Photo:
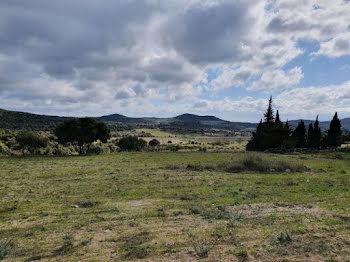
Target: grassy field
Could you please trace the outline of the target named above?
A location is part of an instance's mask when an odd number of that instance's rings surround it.
[[[8,261],[116,261],[127,260],[162,261],[259,261],[350,261],[350,155],[341,153],[312,155],[264,155],[271,162],[287,161],[296,165],[305,165],[308,169],[302,173],[287,169],[279,173],[274,170],[263,173],[243,171],[239,173],[232,173],[214,168],[222,163],[241,163],[247,153],[156,153],[120,153],[112,155],[60,158],[0,158],[0,257]]]

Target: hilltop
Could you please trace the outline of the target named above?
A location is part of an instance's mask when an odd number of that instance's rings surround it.
[[[145,117],[139,118],[129,117],[119,114],[112,114],[94,118],[98,121],[105,122],[110,126],[112,130],[119,130],[132,129],[137,127],[158,128],[165,130],[182,133],[204,131],[210,130],[215,132],[220,130],[229,131],[251,131],[256,127],[256,123],[226,121],[214,116],[201,116],[193,114],[184,114],[174,117],[167,118]],[[53,130],[60,122],[73,117],[56,116],[42,115],[23,112],[12,111],[0,109],[0,128],[7,129],[26,129],[48,131]],[[343,129],[350,130],[350,118],[341,119]],[[321,121],[320,126],[322,130],[326,130],[329,126],[330,121]],[[294,129],[300,120],[291,120],[289,122]],[[304,120],[306,126],[315,121],[310,120]]]
[[[214,116],[201,116],[190,114],[185,114],[170,118],[155,118],[151,117],[137,118],[133,118],[118,114],[112,114],[94,118],[98,121],[105,122],[113,129],[131,129],[137,127],[160,128],[165,130],[182,131],[191,131],[206,130],[210,129],[215,130],[231,130],[240,131],[246,129],[251,129],[255,128],[256,124],[252,123],[231,122],[220,119]],[[11,111],[0,109],[0,128],[9,129],[21,129],[44,130],[52,130],[61,122],[72,117],[51,116],[34,114],[30,113]]]

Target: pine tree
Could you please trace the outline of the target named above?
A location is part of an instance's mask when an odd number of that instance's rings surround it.
[[[304,120],[301,120],[298,125],[296,129],[295,129],[293,133],[293,136],[296,140],[296,144],[294,145],[298,148],[302,148],[306,146],[306,130],[305,125],[303,121]]]
[[[341,123],[337,115],[337,112],[336,112],[330,124],[330,126],[328,132],[327,146],[332,147],[330,148],[335,148],[341,145],[342,132],[341,127]]]
[[[272,107],[272,101],[273,103],[272,97],[272,95],[269,100],[269,105],[267,110],[265,114],[264,113],[265,121],[266,123],[270,124],[274,122],[274,115]]]

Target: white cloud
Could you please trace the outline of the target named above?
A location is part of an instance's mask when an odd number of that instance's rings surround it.
[[[273,70],[265,72],[261,77],[260,80],[254,82],[248,89],[254,91],[269,91],[276,90],[280,91],[284,89],[288,89],[295,86],[299,84],[303,77],[302,69],[300,67],[296,67],[286,72],[282,70]]]
[[[350,80],[339,85],[336,85],[300,88],[297,88],[283,92],[275,98],[277,106],[281,109],[281,112],[287,112],[292,115],[296,116],[309,118],[319,114],[324,116],[329,117],[336,111],[346,115],[346,114],[350,113]]]
[[[151,111],[155,98],[162,103],[173,103],[191,109],[190,103],[201,103],[199,97],[203,94],[201,86],[207,85],[206,92],[244,86],[253,79],[257,79],[247,90],[285,92],[299,84],[304,75],[300,66],[286,72],[281,69],[304,51],[297,46],[299,40],[313,40],[320,43],[320,50],[313,54],[334,57],[349,55],[350,2],[341,0],[263,0],[203,0],[130,0],[126,1],[102,0],[97,3],[91,0],[65,0],[49,3],[44,0],[24,1],[3,0],[0,5],[0,98],[9,108],[35,111],[70,112],[103,112],[123,109],[122,105],[132,107],[133,112]],[[239,102],[230,99],[212,104],[206,100],[206,107],[217,111],[220,107],[235,110],[250,109],[249,105],[255,105],[255,100],[246,98]],[[208,85],[206,72],[209,68],[222,73]],[[148,106],[136,106],[141,101]],[[249,93],[242,95],[248,97]]]
[[[350,32],[349,32],[342,35],[336,37],[326,42],[322,42],[320,48],[318,52],[313,53],[313,55],[317,56],[318,55],[324,55],[330,57],[339,57],[343,56],[350,55]]]
[[[211,82],[211,86],[215,89],[213,90],[218,90],[233,87],[231,86],[238,87],[243,85],[253,76],[254,72],[250,68],[243,66],[236,69],[232,69],[231,67],[224,67],[221,74]]]

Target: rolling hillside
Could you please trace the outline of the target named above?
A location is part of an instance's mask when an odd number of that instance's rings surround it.
[[[208,130],[232,130],[237,131],[248,130],[252,130],[256,127],[255,123],[225,121],[214,116],[200,116],[192,114],[185,114],[170,118],[154,118],[150,117],[142,118],[134,118],[128,117],[118,114],[114,114],[94,118],[98,121],[106,122],[114,130],[131,129],[137,127],[159,128],[176,132],[188,132]],[[52,130],[61,122],[69,118],[70,117],[51,116],[11,111],[0,109],[0,128],[7,129],[20,129],[43,130]],[[346,118],[342,120],[342,125],[344,129],[350,130],[350,118]],[[329,127],[329,121],[324,121],[319,123],[323,131]],[[288,122],[295,128],[300,120],[293,120]],[[309,120],[304,120],[306,126],[307,126],[314,121]]]

